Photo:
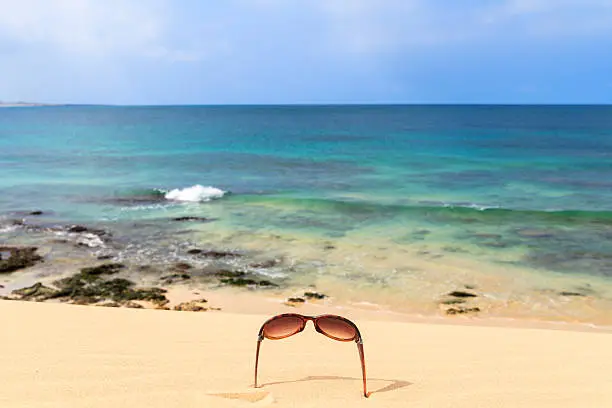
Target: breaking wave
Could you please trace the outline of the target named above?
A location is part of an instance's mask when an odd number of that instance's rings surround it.
[[[193,202],[205,202],[221,198],[226,194],[226,192],[218,188],[210,186],[203,186],[198,184],[193,186],[181,189],[174,189],[169,191],[164,194],[165,199],[174,201]]]
[[[228,192],[212,186],[203,186],[198,184],[186,188],[164,189],[159,188],[147,189],[135,189],[119,193],[107,200],[115,204],[133,206],[138,206],[143,208],[147,208],[153,205],[162,205],[168,201],[175,202],[206,202],[224,197]]]

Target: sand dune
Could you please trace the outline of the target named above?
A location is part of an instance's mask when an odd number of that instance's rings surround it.
[[[263,388],[251,388],[257,330],[267,316],[211,312],[200,313],[121,309],[0,301],[0,346],[0,407],[93,407],[296,407],[346,406],[391,407],[612,407],[612,335],[608,333],[395,322],[355,319],[364,337],[371,399],[362,398],[359,358],[355,344],[335,342],[315,332],[311,327],[303,333],[282,341],[264,341],[261,350],[259,379]]]

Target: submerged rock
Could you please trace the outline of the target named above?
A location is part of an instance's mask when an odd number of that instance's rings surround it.
[[[88,280],[92,280],[96,279],[102,275],[110,275],[118,273],[121,269],[125,268],[125,265],[118,263],[110,263],[92,267],[88,267],[81,269],[81,275],[83,279]]]
[[[554,233],[550,231],[544,230],[535,229],[527,228],[523,228],[525,229],[520,229],[516,231],[517,234],[522,237],[527,238],[549,238],[554,237]]]
[[[321,300],[327,297],[327,295],[321,293],[315,292],[305,292],[303,296],[309,299],[314,299]]]
[[[77,247],[90,247],[88,248],[104,247],[106,243],[110,240],[111,234],[107,231],[101,229],[91,228],[80,225],[70,225],[59,229],[54,227],[50,229],[50,231],[59,232],[67,232],[69,237]]]
[[[49,243],[54,244],[68,244],[70,241],[66,239],[55,238],[50,240],[49,239]]]
[[[471,298],[479,296],[477,295],[469,292],[461,291],[453,291],[447,294],[447,296],[448,296],[460,298]]]
[[[469,308],[465,307],[458,307],[454,308],[450,308],[446,310],[446,314],[449,315],[463,314],[480,312],[480,308],[478,307],[473,307]]]
[[[441,248],[444,252],[457,253],[468,253],[469,251],[463,248],[455,246],[445,246]]]
[[[560,294],[558,295],[569,297],[584,297],[587,295],[582,293],[577,292],[563,291],[562,291],[558,293]]]
[[[297,307],[303,304],[304,304],[305,300],[301,298],[288,298],[283,304],[286,306],[293,307]]]
[[[160,278],[160,281],[166,284],[171,284],[191,279],[190,275],[186,273],[175,273],[170,275],[164,276]]]
[[[202,217],[196,216],[180,216],[182,217],[178,217],[172,218],[173,221],[177,221],[181,222],[188,221],[209,222],[215,221],[215,219],[211,218]]]
[[[188,280],[193,277],[188,273],[186,271],[193,269],[193,266],[187,263],[180,262],[173,265],[169,270],[170,274],[161,277],[160,281],[166,284],[171,284],[182,281]]]
[[[67,231],[73,233],[82,233],[86,232],[93,233],[97,235],[104,235],[106,232],[102,230],[96,229],[91,229],[87,227],[80,225],[71,225],[66,228]]]
[[[186,252],[189,254],[199,255],[204,257],[216,259],[231,258],[241,257],[242,255],[237,253],[226,251],[221,251],[213,250],[205,251],[198,249],[192,249]]]
[[[106,255],[101,255],[97,256],[96,260],[109,260],[113,258],[115,256],[108,254]]]
[[[107,198],[101,201],[111,204],[115,205],[128,206],[140,205],[155,204],[167,201],[166,200],[163,192],[159,191],[151,191],[149,192],[142,192],[137,194],[133,194],[128,196],[122,195],[116,195],[116,196]]]
[[[21,269],[33,266],[44,259],[36,253],[37,249],[36,247],[20,247],[0,246],[0,273],[9,273]]]
[[[447,305],[452,305],[466,303],[466,300],[464,299],[447,299],[441,301],[440,304]]]
[[[174,305],[174,310],[179,311],[190,311],[195,312],[206,311],[209,309],[202,304],[207,303],[207,299],[202,299],[200,300],[195,300],[181,303],[175,306]]]
[[[253,279],[240,277],[234,277],[236,278],[229,277],[231,278],[220,279],[220,282],[228,285],[235,286],[251,286],[274,287],[278,287],[278,285],[274,283],[267,280],[262,280],[258,281]]]
[[[183,262],[179,262],[179,263],[174,264],[172,268],[175,270],[183,271],[192,269],[193,267],[193,266],[187,263]]]
[[[19,210],[21,211],[16,211],[9,213],[13,216],[20,217],[35,216],[39,216],[44,214],[42,210]]]
[[[246,273],[242,271],[222,270],[218,270],[220,271],[215,272],[215,276],[229,278],[235,278],[242,277],[246,275]]]
[[[281,263],[281,260],[277,259],[269,259],[271,260],[260,261],[262,262],[257,262],[249,264],[249,267],[254,268],[260,268],[262,269],[275,267]]]
[[[238,278],[228,278],[224,279],[219,280],[225,284],[236,286],[238,286],[257,285],[258,282],[252,279]]]
[[[501,239],[502,237],[502,235],[501,234],[489,233],[474,233],[473,236],[477,238],[492,239]]]
[[[478,245],[494,248],[506,248],[510,245],[508,243],[502,242],[485,242]]]

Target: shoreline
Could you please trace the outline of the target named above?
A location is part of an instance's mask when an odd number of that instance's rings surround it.
[[[231,289],[217,290],[202,290],[194,295],[192,290],[182,288],[175,288],[167,293],[174,303],[180,303],[203,297],[207,299],[211,305],[220,307],[221,311],[214,311],[210,313],[223,313],[253,315],[270,315],[285,313],[295,313],[307,315],[334,314],[345,315],[355,319],[423,324],[458,326],[493,327],[504,328],[553,330],[589,332],[612,333],[612,325],[603,325],[585,322],[555,321],[532,318],[506,317],[467,315],[450,316],[446,315],[431,315],[401,312],[383,308],[373,304],[362,305],[338,303],[333,299],[321,300],[314,300],[288,306],[285,297],[264,293],[236,291]]]
[[[400,312],[381,308],[370,303],[367,307],[350,304],[337,303],[333,299],[308,301],[300,304],[288,304],[285,297],[262,293],[239,291],[231,289],[211,290],[194,290],[182,287],[174,287],[167,292],[170,309],[161,309],[147,302],[138,301],[134,302],[142,306],[141,310],[153,310],[160,313],[172,313],[183,312],[188,313],[252,315],[264,315],[271,316],[284,313],[295,313],[307,315],[338,314],[346,316],[352,319],[360,320],[449,326],[484,327],[518,329],[552,330],[580,332],[612,333],[612,325],[604,325],[586,322],[556,321],[531,318],[464,315],[457,316],[433,315]],[[4,299],[0,298],[0,302],[39,303],[55,305],[89,307],[100,308],[105,303],[85,305],[76,303],[50,301],[41,302],[16,299]],[[206,300],[201,304],[207,310],[171,309],[175,305],[200,304],[201,298]],[[128,306],[121,309],[134,308]]]
[[[367,299],[356,301],[337,298],[324,289],[320,292],[316,289],[306,286],[298,287],[260,288],[252,285],[234,287],[225,285],[210,284],[211,275],[205,282],[183,282],[162,284],[157,278],[146,276],[139,276],[138,268],[131,267],[129,272],[119,274],[115,277],[128,278],[136,283],[135,289],[163,288],[167,299],[166,303],[160,305],[149,301],[135,301],[122,307],[142,307],[146,309],[163,309],[185,306],[198,305],[212,313],[261,314],[299,313],[312,315],[330,313],[338,314],[347,313],[352,316],[363,317],[373,320],[433,324],[468,326],[528,328],[592,332],[612,332],[612,325],[606,322],[580,321],[567,314],[554,320],[535,313],[531,315],[508,312],[501,316],[485,312],[481,312],[450,315],[441,307],[415,312],[420,304],[415,304],[412,310],[401,310],[384,305],[373,303]],[[45,288],[50,287],[57,288],[54,282],[75,277],[74,266],[68,267],[61,262],[55,265],[45,265],[46,268],[54,266],[50,273],[35,266],[15,273],[13,280],[11,275],[0,275],[5,279],[0,279],[0,301],[3,295],[12,299],[7,301],[21,301],[40,302],[38,298],[22,299],[11,293],[15,290],[31,288],[39,284]],[[113,264],[106,261],[89,262],[77,263],[81,269],[89,267],[99,267]],[[68,305],[79,304],[80,300],[67,298],[60,300],[47,300],[43,303],[59,303]],[[88,305],[98,307],[111,300],[94,301]],[[324,299],[309,298],[303,295],[309,292]],[[166,272],[166,277],[171,276],[172,269]],[[205,304],[200,304],[202,299],[206,299]],[[180,275],[183,271],[175,270]]]
[[[44,262],[10,274],[0,275],[0,295],[9,296],[12,291],[40,284],[46,289],[58,290],[57,281],[76,278],[81,270],[117,264],[117,271],[102,272],[102,283],[118,279],[129,280],[136,291],[142,288],[166,292],[167,298],[162,304],[136,300],[136,306],[152,308],[177,307],[184,303],[186,307],[217,308],[242,313],[255,309],[267,312],[287,312],[314,309],[322,310],[321,305],[338,310],[349,310],[357,315],[381,315],[376,319],[407,321],[477,322],[482,325],[568,327],[584,330],[608,330],[612,325],[612,320],[606,313],[605,292],[597,293],[597,286],[575,290],[559,275],[547,281],[541,293],[527,293],[526,289],[539,289],[530,280],[532,272],[528,271],[519,278],[516,273],[521,270],[490,270],[471,261],[447,257],[442,261],[424,258],[403,248],[386,248],[387,254],[397,264],[411,262],[420,279],[410,293],[394,290],[392,286],[381,290],[361,286],[349,276],[345,280],[308,270],[304,272],[297,263],[312,261],[312,249],[327,243],[305,242],[306,251],[298,248],[290,255],[271,248],[258,249],[256,236],[210,235],[203,241],[198,230],[186,236],[153,228],[155,233],[162,232],[163,240],[170,236],[172,248],[147,241],[127,252],[124,237],[100,226],[90,227],[75,224],[47,226],[22,222],[13,226],[19,234],[2,241],[3,245],[37,246]],[[321,252],[328,262],[341,264],[343,256],[363,251],[362,258],[355,260],[365,267],[390,262],[355,246],[334,242],[334,249]],[[111,301],[115,296],[87,295],[90,299],[72,295],[54,301],[97,304]],[[160,262],[155,259],[132,259],[129,254],[150,251],[173,251],[174,258]],[[304,294],[311,291],[326,298],[322,300],[307,299]],[[411,297],[424,284],[431,286],[418,298]],[[204,305],[190,305],[202,297],[211,302]],[[237,298],[250,300],[245,304],[235,307]],[[177,222],[167,225],[184,228],[185,224]],[[510,288],[513,279],[523,281]],[[487,279],[474,282],[473,278],[481,276]],[[185,225],[192,229],[198,222]],[[31,300],[44,300],[35,295]]]

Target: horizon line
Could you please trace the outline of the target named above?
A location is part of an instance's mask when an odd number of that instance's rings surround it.
[[[59,103],[37,102],[8,102],[0,101],[0,108],[18,107],[81,107],[289,107],[293,106],[298,107],[322,107],[343,106],[368,107],[385,106],[389,107],[414,106],[509,106],[584,106],[601,107],[612,106],[612,102],[608,103],[563,103],[559,102],[547,103],[504,103],[500,102],[482,103],[449,102],[429,103],[404,102],[400,103],[374,102],[368,103],[364,102],[338,103],[217,103],[153,104],[125,104],[103,103]]]

